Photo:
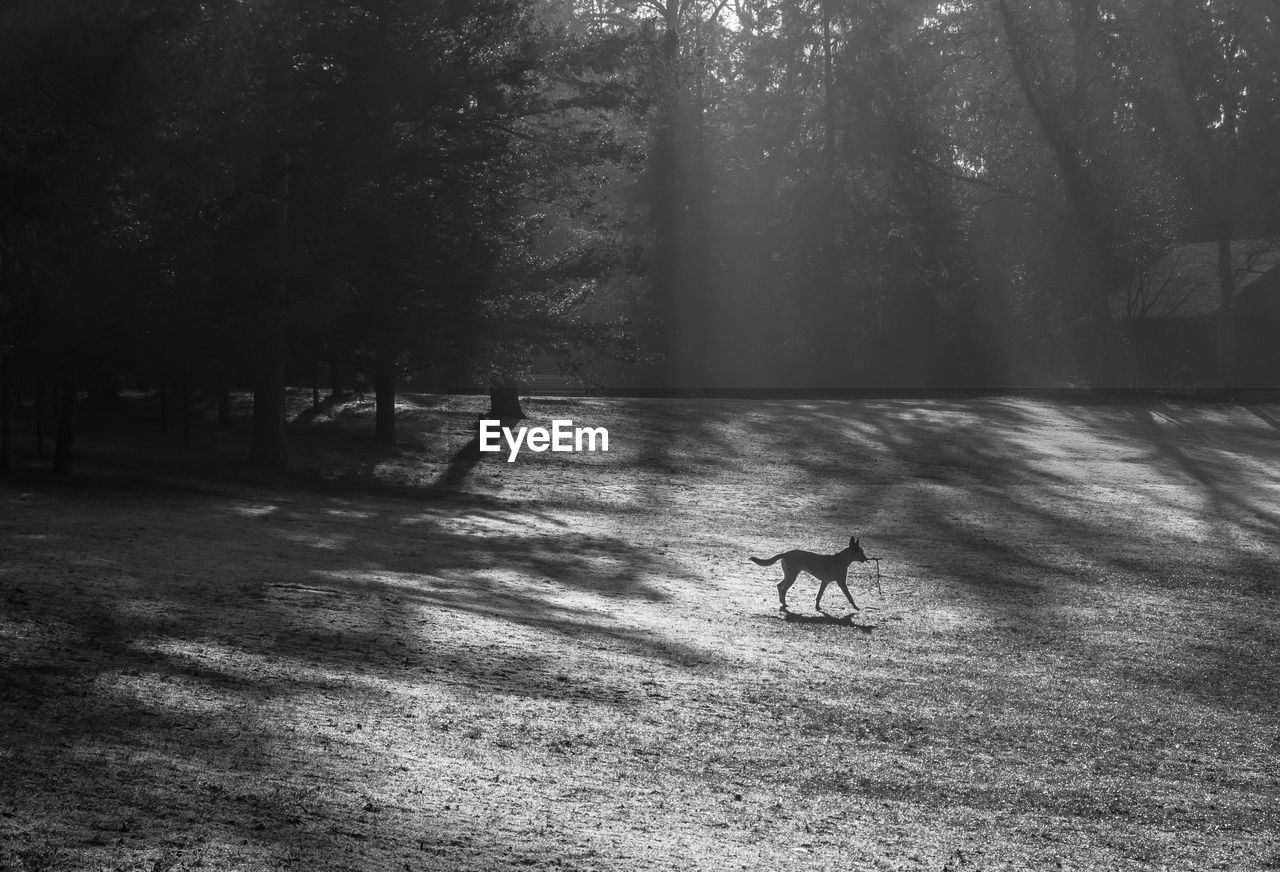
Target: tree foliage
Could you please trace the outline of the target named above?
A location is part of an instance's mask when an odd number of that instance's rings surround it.
[[[11,3],[3,13],[5,123],[0,133],[4,195],[0,226],[4,354],[24,379],[59,382],[72,397],[85,384],[135,378],[163,386],[182,378],[214,390],[247,383],[255,389],[254,459],[267,466],[285,466],[281,389],[289,372],[305,371],[321,356],[372,375],[379,392],[379,437],[394,439],[392,397],[397,377],[429,367],[448,367],[459,379],[520,372],[539,351],[573,366],[584,352],[627,353],[622,325],[581,314],[592,291],[617,263],[601,246],[550,253],[545,246],[548,218],[527,206],[538,199],[592,197],[588,167],[617,162],[616,148],[599,125],[580,116],[619,99],[607,80],[582,76],[588,64],[608,64],[612,49],[555,29],[516,0],[460,4],[374,0],[364,3],[166,3],[132,0],[110,5]]]

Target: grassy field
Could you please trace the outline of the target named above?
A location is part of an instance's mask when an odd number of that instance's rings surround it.
[[[449,466],[481,408],[479,398],[404,397],[398,446],[372,449],[369,403],[339,405],[294,421],[295,473],[272,477],[236,464],[244,437],[197,430],[191,449],[153,432],[82,439],[78,477],[62,483],[32,470],[0,485],[0,869],[701,870],[1180,870],[1280,868],[1280,600],[1280,409],[1266,405],[1145,403],[1080,405],[1015,399],[784,402],[540,399],[525,404],[534,424],[560,417],[610,429],[609,454],[534,454]],[[781,613],[774,586],[782,573],[746,561],[793,547],[835,552],[853,532],[881,563],[853,567],[856,614],[833,586],[815,612],[816,581],[801,580]]]

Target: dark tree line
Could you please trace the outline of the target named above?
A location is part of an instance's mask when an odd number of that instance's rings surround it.
[[[268,467],[286,465],[284,383],[370,379],[377,398],[376,437],[395,441],[394,391],[404,376],[429,369],[455,384],[517,385],[536,354],[574,372],[593,354],[637,362],[600,377],[639,387],[1122,384],[1135,365],[1132,344],[1113,315],[1112,294],[1181,242],[1212,239],[1219,246],[1223,373],[1230,383],[1235,240],[1279,236],[1280,12],[1270,0],[484,0],[470,4],[432,0],[75,3],[13,1],[0,10],[0,416],[7,463],[15,393],[59,407],[58,463],[68,464],[78,392],[99,383],[142,381],[180,407],[193,393],[224,398],[237,386],[254,390],[252,458]]]
[[[253,387],[252,460],[268,467],[286,466],[284,387],[287,378],[327,366],[337,389],[341,370],[367,375],[377,394],[377,437],[394,441],[394,391],[401,376],[431,367],[448,369],[463,384],[513,378],[537,350],[571,365],[586,351],[620,352],[625,337],[614,323],[581,315],[587,292],[617,261],[608,243],[546,250],[541,241],[550,217],[529,202],[593,195],[587,169],[619,159],[597,114],[619,103],[617,90],[581,77],[593,65],[606,73],[622,47],[605,40],[585,40],[512,0],[472,2],[149,2],[117,4],[13,3],[1,13],[3,205],[0,215],[0,302],[6,415],[16,388],[63,397],[55,465],[69,464],[75,397],[85,387],[132,378],[184,396],[192,390],[225,395],[236,384]]]

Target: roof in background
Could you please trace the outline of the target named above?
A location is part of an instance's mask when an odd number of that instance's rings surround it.
[[[1201,242],[1180,246],[1147,268],[1127,287],[1112,296],[1113,317],[1190,318],[1212,315],[1220,309],[1221,301],[1218,279],[1218,251],[1216,242]],[[1263,275],[1280,265],[1280,240],[1239,240],[1232,244],[1233,261],[1237,294],[1242,293]]]

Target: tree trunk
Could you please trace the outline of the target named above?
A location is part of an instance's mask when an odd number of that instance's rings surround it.
[[[36,454],[37,458],[43,458],[44,438],[44,385],[41,375],[41,371],[37,366],[34,390],[34,408],[35,424]]]
[[[14,464],[13,425],[13,417],[11,389],[11,357],[9,353],[0,353],[0,472],[12,471]]]
[[[705,42],[699,26],[695,42],[694,90],[686,101],[685,139],[690,145],[682,150],[681,186],[685,193],[682,212],[683,226],[679,232],[686,241],[680,291],[687,310],[683,320],[690,341],[685,344],[686,367],[692,386],[707,386],[712,380],[710,366],[715,354],[722,353],[725,347],[711,345],[718,333],[713,326],[711,236],[711,171],[707,155],[705,78],[707,68]]]
[[[228,380],[224,375],[220,380],[218,387],[217,421],[219,428],[224,429],[230,428],[232,423],[230,392]]]
[[[1224,389],[1230,390],[1236,387],[1239,375],[1237,371],[1236,324],[1234,309],[1235,293],[1234,267],[1232,257],[1232,246],[1229,234],[1218,238],[1218,274],[1221,302],[1217,327],[1218,353],[1221,377]]]
[[[832,50],[832,17],[830,7],[830,0],[822,0],[823,80],[824,128],[824,173],[828,177],[824,180],[828,183],[834,182],[835,152],[835,131],[834,72]]]
[[[288,467],[288,456],[285,426],[286,422],[286,411],[284,399],[284,368],[282,355],[276,354],[262,363],[254,386],[250,457],[250,463],[264,468],[282,471]]]
[[[331,396],[336,399],[341,396],[340,366],[337,351],[331,348],[328,357],[328,364]]]
[[[1097,24],[1097,4],[1085,4],[1075,25],[1074,87],[1064,96],[1045,78],[1034,31],[1019,23],[1007,0],[997,0],[997,7],[1013,70],[1028,108],[1053,155],[1073,212],[1072,232],[1088,252],[1076,274],[1073,292],[1065,302],[1070,309],[1067,327],[1074,340],[1080,370],[1095,388],[1114,382],[1123,373],[1123,347],[1108,304],[1109,295],[1122,273],[1111,246],[1118,232],[1092,174],[1078,128],[1093,64],[1091,37]]]
[[[189,380],[187,372],[184,369],[181,379],[181,426],[183,442],[184,446],[190,446],[191,442],[190,437],[190,397]]]
[[[267,274],[263,278],[268,302],[265,315],[266,324],[254,393],[254,417],[251,437],[250,460],[255,465],[282,471],[288,467],[284,392],[285,382],[285,339],[284,322],[287,299],[287,276],[285,266],[285,245],[288,223],[290,153],[282,149],[265,156],[262,162],[262,188],[271,205],[266,217],[275,250],[266,268]]]
[[[822,40],[823,141],[821,161],[821,190],[818,194],[816,235],[817,241],[815,266],[807,304],[813,332],[811,340],[817,344],[810,357],[817,370],[806,379],[824,386],[836,386],[848,371],[850,360],[847,343],[841,339],[846,335],[850,315],[843,310],[851,297],[842,292],[842,272],[836,234],[835,212],[837,191],[836,119],[831,1],[821,0]]]
[[[380,347],[376,353],[374,381],[376,411],[375,416],[375,440],[382,444],[392,445],[396,442],[395,421],[395,357],[386,347]]]
[[[490,402],[489,418],[505,421],[517,421],[525,418],[519,399],[517,386],[513,380],[504,380],[503,384],[491,386],[489,390]]]
[[[688,325],[683,323],[687,303],[681,292],[686,241],[681,238],[682,212],[687,193],[682,183],[682,157],[679,146],[684,118],[683,79],[680,68],[679,3],[667,3],[664,29],[654,65],[658,84],[657,111],[653,145],[650,151],[651,208],[655,242],[652,275],[656,335],[651,340],[661,354],[657,377],[663,387],[677,386],[685,379]]]
[[[53,468],[55,475],[70,476],[73,470],[73,445],[75,434],[75,420],[77,393],[77,385],[68,381],[61,386],[58,407],[59,412],[57,424]]]
[[[313,355],[311,363],[312,403],[312,415],[318,415],[320,407],[319,366],[318,362]]]

